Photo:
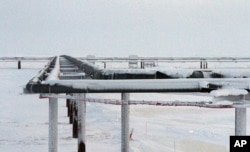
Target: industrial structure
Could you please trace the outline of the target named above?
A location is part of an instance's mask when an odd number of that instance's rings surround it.
[[[97,58],[94,56],[88,56],[84,58],[79,57],[77,58],[65,55],[42,58],[26,58],[26,60],[44,60],[48,61],[45,67],[27,83],[24,89],[24,93],[29,94],[40,94],[40,98],[49,98],[49,152],[57,152],[57,137],[58,98],[62,98],[66,99],[68,110],[69,121],[73,126],[73,137],[78,139],[78,152],[86,152],[86,131],[85,127],[86,102],[94,102],[117,105],[121,105],[121,152],[129,152],[129,105],[144,104],[162,106],[194,106],[210,108],[235,108],[235,135],[246,135],[246,108],[250,105],[248,100],[250,99],[248,94],[250,86],[250,74],[246,71],[242,70],[234,74],[229,74],[222,70],[208,69],[208,63],[213,62],[250,62],[250,58],[155,58],[141,58],[137,56],[131,56],[127,58]],[[207,102],[201,101],[185,102],[187,101],[178,101],[174,102],[170,101],[163,102],[157,101],[142,101],[130,99],[130,93],[145,93],[148,92],[171,92],[178,93],[182,92],[189,93],[197,92],[210,93],[216,100]],[[175,69],[171,71],[160,69],[150,69],[145,67],[150,66],[156,66],[159,62],[197,62],[198,68],[184,70],[182,69]],[[121,93],[121,100],[99,99],[87,98],[86,93]],[[115,61],[127,62],[130,69],[108,69],[106,63]],[[2,56],[1,61],[18,61],[18,69],[21,69],[21,62],[26,57],[18,58],[3,58]],[[228,100],[231,104],[215,104],[215,101]],[[103,63],[103,67],[95,66],[96,62]]]

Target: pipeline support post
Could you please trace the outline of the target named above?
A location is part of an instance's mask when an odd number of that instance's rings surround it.
[[[21,69],[21,60],[18,60],[18,69]]]
[[[72,134],[73,138],[78,138],[78,110],[77,101],[75,100],[73,100],[73,107],[72,111],[73,115],[72,117],[73,121]]]
[[[235,135],[238,136],[242,136],[246,135],[246,126],[247,124],[246,125],[247,120],[246,122],[247,109],[244,107],[240,107],[238,108],[239,107],[235,108]]]
[[[86,128],[85,130],[86,126],[85,124],[86,120],[86,94],[82,93],[84,94],[79,94],[77,95],[78,101],[77,99],[78,107],[78,152],[85,152],[86,150]]]
[[[247,111],[246,107],[236,107],[235,110],[235,135],[238,136],[242,136],[246,135],[247,118]],[[245,95],[240,95],[240,98],[238,102],[245,104],[244,103],[245,99]]]
[[[48,145],[49,149],[49,152],[57,152],[58,146],[58,99],[56,98],[51,98],[53,97],[49,98],[49,147]]]
[[[129,102],[130,94],[128,93],[122,93],[121,96],[122,101],[121,110],[121,152],[129,152],[129,111],[130,113],[129,108]]]
[[[74,100],[70,99],[69,104],[68,111],[69,123],[72,124],[73,124],[73,101]]]
[[[106,69],[107,65],[106,67],[107,62],[103,62],[104,64],[104,69]]]

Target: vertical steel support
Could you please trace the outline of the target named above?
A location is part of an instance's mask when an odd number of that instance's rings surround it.
[[[85,97],[86,99],[86,94],[78,94],[78,98],[80,99],[77,100],[78,106],[78,152],[85,152],[86,150],[86,129],[85,131],[86,125],[85,126],[86,116],[86,102]]]
[[[21,69],[21,60],[18,60],[18,69]]]
[[[102,62],[104,63],[104,69],[106,69],[106,62]]]
[[[205,63],[206,61],[204,59],[203,64],[203,69],[206,69],[206,64]]]
[[[58,142],[58,99],[56,98],[49,98],[49,152],[57,152]]]
[[[70,99],[66,99],[66,103],[67,111],[67,116],[70,116]]]
[[[68,108],[69,107],[70,99],[66,99],[66,107]],[[67,93],[66,95],[68,95]]]
[[[121,152],[129,152],[129,103],[128,105],[129,101],[129,97],[130,99],[129,93],[122,93],[121,97],[122,101],[121,110]]]
[[[141,69],[144,69],[144,60],[141,60]]]
[[[70,99],[68,110],[69,122],[71,124],[73,124],[73,101],[74,100]]]
[[[78,138],[78,112],[77,101],[75,100],[73,100],[73,118],[72,116],[73,120],[73,124],[72,131],[73,138]]]
[[[236,107],[235,110],[235,135],[238,136],[242,135],[246,135],[246,124],[247,126],[246,118],[247,114],[246,107]],[[241,94],[239,102],[242,102],[243,103],[245,99],[245,97],[246,96],[242,95]]]
[[[246,117],[247,113],[246,108],[240,107],[242,108],[235,108],[235,135],[237,136],[246,135]]]

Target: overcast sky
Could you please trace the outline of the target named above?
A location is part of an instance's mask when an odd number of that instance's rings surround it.
[[[250,3],[245,0],[52,0],[0,0],[0,56],[12,56],[21,55],[30,56],[37,55],[42,56],[64,54],[76,56],[84,56],[91,54],[98,56],[127,56],[131,54],[136,54],[140,56],[243,56],[250,56]]]

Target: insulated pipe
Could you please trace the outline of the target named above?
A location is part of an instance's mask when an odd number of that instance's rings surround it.
[[[61,57],[63,57],[71,62],[75,65],[80,69],[86,73],[86,74],[91,76],[91,77],[95,78],[95,75],[98,75],[98,72],[99,74],[101,69],[94,65],[90,63],[82,61],[76,58],[71,57],[71,56],[64,55]]]
[[[107,93],[111,93],[128,92],[132,93],[137,92],[203,92],[207,90],[209,91],[218,89],[219,88],[211,88],[210,85],[218,85],[219,87],[223,87],[223,85],[233,88],[248,89],[250,80],[248,77],[243,79],[239,78],[227,78],[221,79],[172,79],[150,80],[57,80],[49,81],[43,86],[37,86],[37,92],[33,89],[34,93],[49,93],[49,91],[56,93],[100,93],[98,92]]]
[[[48,80],[59,80],[59,76],[58,78],[60,71],[60,60],[59,62],[60,58],[61,57],[57,56],[55,61],[54,66],[51,72],[50,71],[50,75],[46,78],[46,82]]]
[[[85,152],[86,150],[86,123],[85,125],[86,119],[86,102],[85,97],[86,99],[86,94],[77,94],[77,96],[79,99],[78,101],[77,99],[78,107],[78,152]]]
[[[129,101],[130,95],[129,93],[122,93],[121,96],[122,101],[121,110],[121,152],[129,152],[129,111],[130,113],[129,108],[129,103],[128,105]]]
[[[42,85],[41,84],[41,82],[46,79],[47,75],[46,75],[49,70],[50,66],[54,63],[52,62],[55,62],[56,57],[53,57],[46,65],[43,69],[40,70],[38,74],[34,77],[26,84],[26,89],[25,87],[24,92],[28,91],[28,90],[32,92],[32,91],[35,85],[36,86]]]
[[[49,152],[57,152],[58,146],[58,99],[56,98],[49,98],[49,147],[48,145],[49,149]]]

